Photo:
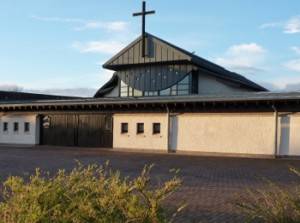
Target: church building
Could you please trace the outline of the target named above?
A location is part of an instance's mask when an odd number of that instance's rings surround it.
[[[267,157],[290,156],[300,156],[300,114],[300,93],[295,92],[285,93],[270,92],[266,89],[241,75],[230,71],[149,33],[145,32],[145,16],[155,11],[146,11],[146,5],[144,1],[142,12],[133,14],[137,16],[142,16],[142,35],[104,64],[104,68],[114,71],[112,78],[99,89],[93,98],[56,98],[28,99],[0,100],[0,144],[14,144],[91,147],[116,149],[121,150],[137,150],[182,153],[211,154],[237,156],[263,156]]]

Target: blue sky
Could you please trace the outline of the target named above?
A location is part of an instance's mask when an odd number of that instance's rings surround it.
[[[103,70],[101,65],[115,53],[135,39],[140,33],[140,18],[131,17],[132,13],[141,10],[141,0],[90,0],[86,1],[78,0],[0,0],[0,25],[1,29],[0,42],[0,89],[21,89],[28,91],[72,94],[76,92],[85,95],[90,95],[111,77],[111,72]],[[190,51],[194,51],[200,56],[217,63],[231,70],[236,71],[257,82],[272,89],[281,90],[300,90],[300,0],[283,1],[265,0],[175,0],[171,1],[147,0],[147,9],[155,9],[157,13],[147,18],[147,31]]]

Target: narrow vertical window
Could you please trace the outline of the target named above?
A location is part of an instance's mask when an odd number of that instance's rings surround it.
[[[160,134],[161,132],[161,124],[159,123],[153,123],[153,134]]]
[[[25,133],[29,133],[30,131],[30,123],[29,122],[25,122],[24,125],[24,131]]]
[[[144,132],[144,123],[137,123],[137,134],[143,134]]]
[[[121,123],[121,133],[124,134],[128,133],[128,123]]]
[[[105,130],[109,131],[112,130],[112,117],[108,115],[106,115],[105,118]]]
[[[13,128],[14,132],[18,132],[19,130],[19,123],[18,122],[14,122]]]
[[[4,122],[3,125],[3,132],[8,132],[8,122]]]

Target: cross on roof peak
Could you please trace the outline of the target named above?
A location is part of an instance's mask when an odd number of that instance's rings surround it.
[[[142,31],[143,45],[142,52],[143,50],[142,54],[144,58],[146,55],[145,49],[146,47],[145,41],[146,33],[145,29],[146,25],[146,16],[151,14],[155,14],[155,11],[154,10],[150,11],[146,11],[146,3],[144,0],[142,3],[142,12],[134,13],[133,12],[133,16],[142,16]]]

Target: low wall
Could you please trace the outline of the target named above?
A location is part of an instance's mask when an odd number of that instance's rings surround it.
[[[168,151],[168,118],[167,114],[115,114],[113,118],[114,119],[113,138],[113,147],[121,149],[140,149],[161,150]],[[152,134],[152,127],[153,123],[161,123],[161,134]],[[136,128],[137,123],[144,123],[144,134],[137,134],[137,126]],[[121,132],[121,123],[128,123],[128,134],[122,134]]]
[[[200,114],[187,114],[177,115],[177,130],[172,130],[176,133],[176,137],[172,136],[172,142],[177,151],[192,151],[214,153],[247,154],[268,155],[274,155],[275,127],[275,119],[273,113],[244,113]]]
[[[25,144],[32,145],[39,144],[39,121],[37,117],[37,115],[4,115],[0,117],[0,144]],[[25,132],[24,126],[27,121],[29,124],[29,131]],[[18,131],[14,131],[14,123],[18,123],[19,127]],[[7,131],[4,131],[4,123],[8,123],[8,127]]]

